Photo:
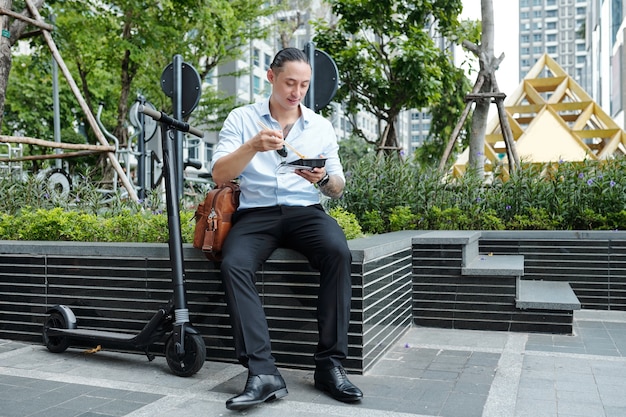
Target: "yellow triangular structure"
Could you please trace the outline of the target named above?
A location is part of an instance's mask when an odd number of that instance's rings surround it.
[[[556,62],[545,53],[531,69],[518,87],[505,101],[505,108],[520,160],[525,163],[543,164],[562,161],[581,161],[585,159],[605,159],[617,154],[626,155],[626,134]],[[494,117],[487,125],[485,140],[485,172],[493,171],[499,165],[506,174],[508,166],[504,141],[498,117]],[[469,157],[469,149],[465,149],[459,156],[453,166],[453,175],[459,176],[464,173]]]

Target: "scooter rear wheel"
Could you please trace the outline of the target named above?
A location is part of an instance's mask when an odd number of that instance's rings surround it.
[[[201,369],[206,359],[206,346],[201,335],[186,333],[184,339],[185,355],[180,359],[176,350],[176,344],[172,336],[169,337],[165,346],[165,354],[168,365],[174,374],[178,376],[185,377],[191,376]]]
[[[65,336],[48,336],[48,329],[55,328],[68,329],[65,318],[60,313],[53,312],[45,320],[43,332],[43,341],[48,350],[54,353],[63,353],[70,345],[69,339]]]

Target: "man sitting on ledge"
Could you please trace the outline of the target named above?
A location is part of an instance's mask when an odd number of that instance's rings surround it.
[[[326,213],[320,203],[320,192],[331,198],[340,198],[345,184],[343,169],[339,159],[337,139],[331,123],[302,104],[310,84],[312,70],[305,52],[295,48],[287,48],[276,54],[266,76],[272,86],[272,93],[268,100],[234,109],[224,123],[212,160],[212,175],[215,183],[220,184],[239,178],[241,188],[240,207],[233,217],[233,226],[224,244],[221,270],[233,331],[236,355],[240,363],[248,369],[248,378],[243,392],[225,402],[228,409],[240,410],[288,395],[286,385],[276,366],[271,350],[267,320],[255,284],[255,273],[277,247],[291,248],[305,255],[312,266],[321,272],[317,308],[319,339],[314,359],[316,367],[314,375],[315,387],[344,402],[355,402],[361,400],[363,393],[350,382],[342,365],[348,351],[348,330],[351,300],[351,255],[344,233],[335,220]],[[325,166],[312,169],[293,169],[285,166],[284,162],[298,159],[297,154],[289,149],[296,149],[302,154],[325,159]]]

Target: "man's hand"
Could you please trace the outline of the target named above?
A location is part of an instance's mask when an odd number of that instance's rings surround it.
[[[282,149],[284,145],[283,135],[282,131],[278,130],[268,129],[263,129],[254,136],[249,142],[250,144],[256,152],[274,151]]]
[[[295,173],[313,184],[315,184],[321,180],[326,174],[325,168],[321,167],[316,167],[311,170],[299,169],[295,170]]]

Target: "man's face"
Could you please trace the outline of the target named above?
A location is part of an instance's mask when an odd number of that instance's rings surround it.
[[[273,86],[272,95],[279,105],[287,110],[297,108],[300,103],[304,98],[308,90],[311,78],[311,68],[308,63],[300,61],[289,61],[282,68],[274,70],[272,69],[268,70],[268,79]]]

